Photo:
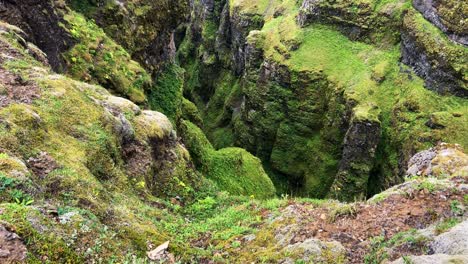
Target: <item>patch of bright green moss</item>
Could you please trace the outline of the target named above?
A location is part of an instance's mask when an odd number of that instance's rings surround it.
[[[170,120],[174,123],[179,115],[181,114],[180,111],[182,106],[183,94],[182,96],[184,81],[184,70],[178,66],[174,64],[170,64],[163,73],[160,74],[156,79],[155,85],[149,92],[148,98],[151,109],[161,112],[168,116]]]
[[[274,195],[275,189],[271,181],[265,172],[259,159],[242,149],[238,148],[227,148],[219,150],[215,150],[207,139],[200,128],[187,121],[182,121],[181,126],[182,136],[197,165],[209,179],[213,180],[222,190],[225,190],[235,195],[246,195],[261,198],[266,198]]]

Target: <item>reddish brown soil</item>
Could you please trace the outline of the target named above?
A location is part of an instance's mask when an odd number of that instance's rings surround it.
[[[51,172],[59,167],[57,163],[53,158],[52,156],[45,152],[40,152],[38,156],[29,158],[27,162],[28,166],[33,172],[36,176],[40,178],[44,178]]]
[[[392,195],[383,201],[377,204],[359,203],[356,208],[355,215],[338,216],[334,222],[329,221],[330,209],[326,208],[306,209],[303,205],[297,204],[293,204],[299,213],[303,227],[292,239],[291,243],[301,242],[309,238],[314,237],[323,240],[335,240],[340,242],[348,251],[348,259],[350,263],[363,263],[363,258],[367,253],[371,237],[384,235],[387,239],[402,231],[406,231],[413,228],[420,229],[424,228],[433,223],[437,220],[443,218],[451,217],[453,213],[450,206],[452,201],[457,200],[463,204],[464,195],[468,194],[468,190],[462,191],[445,190],[432,193],[426,190],[416,190],[406,195]],[[468,182],[467,180],[460,179],[456,180],[459,184]],[[393,259],[404,255],[404,251],[397,256],[392,256]]]
[[[7,227],[0,224],[0,263],[23,263],[25,260],[27,251],[25,246],[23,242],[20,237]]]
[[[11,72],[7,70],[0,66],[0,108],[5,107],[12,103],[21,103],[30,104],[36,99],[40,98],[40,90],[38,86],[34,83],[30,81],[25,80],[19,75]],[[9,46],[9,44],[0,41],[0,65],[6,61],[11,58],[20,58],[24,56],[13,48]]]

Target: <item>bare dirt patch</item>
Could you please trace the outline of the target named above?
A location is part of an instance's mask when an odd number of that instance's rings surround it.
[[[347,256],[350,263],[363,263],[364,256],[368,253],[371,237],[382,236],[388,239],[399,233],[413,228],[418,229],[425,228],[437,220],[454,216],[450,206],[454,200],[463,203],[464,195],[468,195],[468,190],[447,190],[432,192],[424,189],[413,191],[404,195],[394,194],[377,204],[359,203],[345,215],[338,215],[332,221],[329,216],[334,214],[330,208],[321,208],[309,209],[301,204],[292,204],[297,215],[301,228],[292,237],[291,244],[304,241],[309,238],[317,238],[324,241],[337,240],[347,249]],[[453,179],[459,184],[466,184],[467,179]],[[406,253],[404,249],[400,254],[391,257],[397,258]]]
[[[23,242],[19,236],[11,230],[4,225],[0,224],[0,263],[23,263],[25,262],[27,250]]]

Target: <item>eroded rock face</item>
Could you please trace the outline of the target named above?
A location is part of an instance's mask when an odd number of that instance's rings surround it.
[[[400,4],[387,4],[380,10],[374,10],[374,5],[372,2],[360,1],[341,1],[319,0],[303,0],[297,19],[297,23],[302,27],[315,23],[327,23],[337,25],[341,32],[353,40],[363,40],[367,42],[379,42],[382,36],[393,43],[398,41],[398,29],[399,25],[398,20],[395,15],[396,11]]]
[[[418,153],[409,160],[408,166],[407,175],[412,176],[432,176],[436,177],[459,176],[468,176],[468,157],[460,146],[455,144],[442,143],[435,147]]]
[[[26,259],[27,250],[22,240],[18,235],[7,228],[4,225],[0,224],[0,263],[24,263]]]
[[[66,24],[60,13],[64,6],[51,0],[41,1],[43,0],[2,0],[0,3],[0,19],[19,27],[28,35],[29,41],[37,45],[43,51],[47,54],[49,63],[54,71],[60,72],[64,72],[66,68],[66,64],[61,54],[71,48],[74,44],[72,37],[60,24]]]
[[[163,64],[173,59],[175,55],[175,44],[174,32],[179,25],[184,22],[189,14],[189,0],[180,1],[146,0],[136,2],[131,0],[117,1],[111,1],[99,0],[95,1],[87,0],[79,1],[67,0],[70,6],[76,10],[95,20],[98,25],[103,28],[105,32],[128,51],[132,56],[136,60],[144,66],[149,72],[156,72],[161,69]]]
[[[411,10],[404,14],[401,35],[401,51],[403,63],[412,67],[417,75],[424,79],[426,87],[441,94],[450,94],[466,98],[468,96],[468,92],[465,73],[463,69],[466,67],[466,62],[467,50],[455,44],[445,41],[438,36],[435,36],[422,25],[420,20],[416,11]]]
[[[357,198],[365,198],[367,190],[367,186],[370,172],[372,168],[377,146],[379,144],[381,132],[380,122],[364,120],[365,121],[356,121],[352,122],[346,134],[343,147],[343,154],[337,175],[331,188],[332,196],[341,200],[351,201]]]
[[[468,21],[467,17],[468,7],[468,3],[465,1],[439,0],[414,0],[413,4],[416,9],[422,13],[424,17],[430,21],[447,35],[454,41],[464,45],[468,45]]]

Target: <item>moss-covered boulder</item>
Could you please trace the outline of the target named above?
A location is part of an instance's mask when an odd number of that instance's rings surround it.
[[[235,195],[246,195],[261,198],[266,198],[274,196],[275,189],[270,179],[264,170],[260,160],[241,148],[226,148],[218,150],[214,149],[199,127],[188,121],[182,121],[181,128],[183,138],[197,165],[204,173],[208,178],[212,180],[218,185],[220,189],[225,190]]]

